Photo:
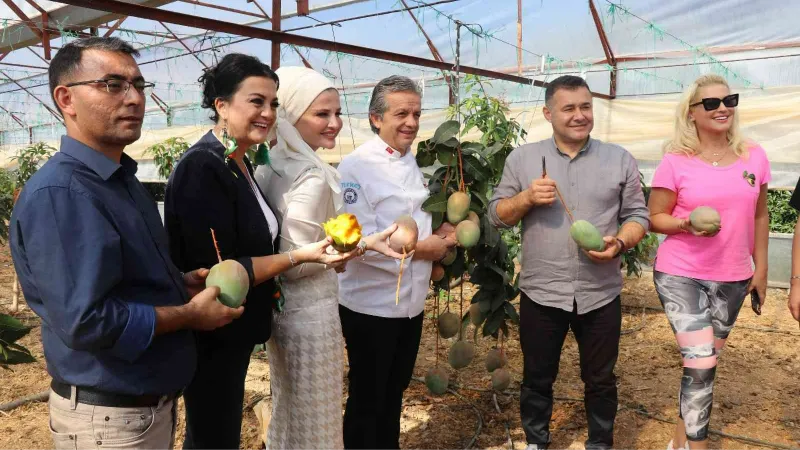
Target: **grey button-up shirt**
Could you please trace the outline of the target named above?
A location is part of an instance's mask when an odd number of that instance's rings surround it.
[[[497,217],[497,204],[499,200],[512,197],[529,187],[534,179],[542,177],[542,155],[546,158],[547,176],[555,181],[575,220],[583,219],[589,221],[604,235],[615,236],[622,224],[633,220],[649,230],[649,214],[640,184],[638,166],[634,157],[622,147],[591,139],[573,160],[557,148],[554,139],[550,139],[521,146],[510,153],[506,161],[501,181],[494,191],[489,207],[490,217],[495,226],[509,228]],[[557,196],[556,201],[548,206],[533,207],[522,217],[522,237],[520,289],[530,298],[541,305],[572,311],[576,302],[578,314],[583,314],[608,304],[621,293],[622,283],[620,258],[600,263],[593,262],[579,248],[569,234],[570,220]]]

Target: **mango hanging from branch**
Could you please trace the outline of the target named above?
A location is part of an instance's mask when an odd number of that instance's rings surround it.
[[[470,196],[464,192],[458,191],[450,195],[447,204],[447,219],[451,224],[456,225],[466,218],[468,214],[470,206]]]
[[[348,213],[343,213],[334,218],[330,219],[322,224],[322,226],[327,236],[333,239],[332,247],[342,253],[350,252],[356,248],[362,237],[362,228],[355,215]]]

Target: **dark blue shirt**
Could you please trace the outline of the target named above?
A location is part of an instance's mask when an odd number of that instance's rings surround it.
[[[188,385],[195,371],[196,360],[194,336],[187,330],[155,336],[155,306],[180,306],[189,300],[180,272],[170,260],[167,239],[155,202],[135,176],[138,164],[124,153],[119,164],[72,138],[63,136],[60,149],[26,184],[14,209],[10,224],[10,244],[12,256],[27,303],[42,318],[42,339],[48,372],[56,381],[118,393],[138,395],[171,393]]]

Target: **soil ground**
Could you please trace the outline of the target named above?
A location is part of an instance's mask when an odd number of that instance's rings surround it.
[[[717,372],[711,427],[715,430],[794,448],[800,446],[800,331],[786,309],[786,290],[770,289],[762,316],[758,317],[750,310],[748,300],[731,335]],[[522,359],[516,327],[512,326],[505,347],[513,380],[510,389],[498,395],[496,407],[490,389],[490,377],[484,367],[484,356],[497,343],[493,338],[479,339],[476,359],[466,368],[456,372],[447,365],[447,350],[455,339],[439,341],[439,363],[449,371],[458,395],[431,396],[422,383],[413,380],[405,396],[401,427],[401,448],[464,449],[472,440],[472,448],[503,449],[509,448],[524,449],[525,441],[519,418],[519,385],[522,375]],[[681,361],[672,333],[653,288],[652,277],[647,271],[641,278],[626,278],[623,294],[623,333],[617,370],[620,405],[616,421],[615,448],[664,449],[671,438],[674,426],[662,420],[674,420],[677,415],[677,396],[681,375]],[[558,379],[554,388],[556,397],[551,428],[553,442],[551,448],[581,449],[587,433],[576,341],[570,333],[564,346]],[[38,362],[14,367],[12,371],[0,370],[0,404],[48,389],[50,379],[45,369],[38,318],[22,301],[17,317],[36,328],[20,342],[32,351]],[[0,415],[0,448],[52,449],[46,403],[32,403]],[[252,406],[260,399],[269,410],[269,367],[264,353],[255,353],[247,376],[241,448],[261,448],[260,426]],[[423,337],[414,375],[421,380],[436,361],[436,334],[434,326],[434,302],[429,299]],[[0,312],[10,312],[13,269],[7,248],[0,248]],[[738,449],[769,448],[765,445],[712,435],[711,448]],[[176,448],[180,448],[183,436],[183,405],[181,400]],[[468,308],[473,289],[466,283],[463,293],[463,308]],[[458,301],[453,301],[450,310],[459,311]]]

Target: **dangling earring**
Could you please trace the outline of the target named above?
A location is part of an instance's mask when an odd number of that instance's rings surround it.
[[[222,134],[222,142],[225,148],[224,156],[227,157],[237,150],[237,143],[236,139],[228,134],[227,127],[227,122],[225,119]]]

